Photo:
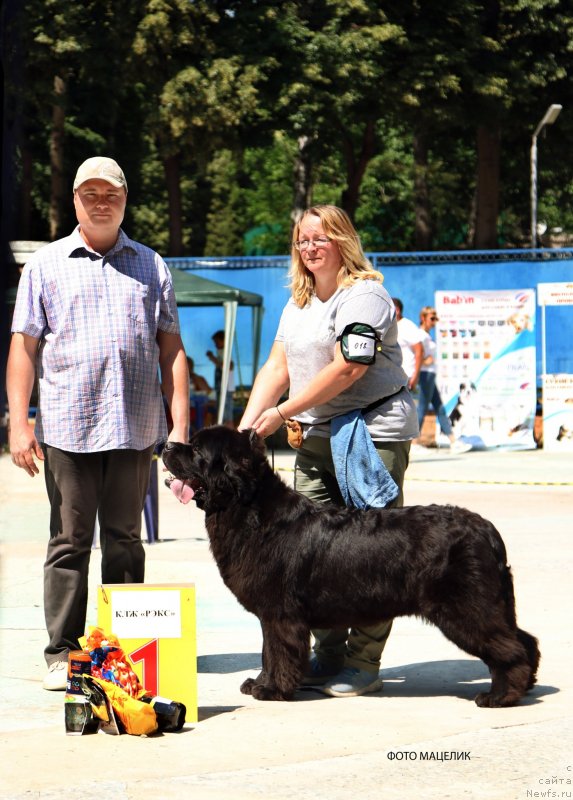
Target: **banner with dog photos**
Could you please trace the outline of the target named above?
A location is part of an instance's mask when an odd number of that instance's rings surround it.
[[[437,384],[456,436],[470,442],[476,449],[503,446],[507,447],[534,448],[533,431],[537,399],[536,386],[535,293],[533,289],[500,291],[444,291],[436,293],[436,310],[439,318],[435,330],[437,346]]]
[[[543,446],[545,450],[556,452],[573,452],[573,374],[548,374],[544,376],[543,389]]]

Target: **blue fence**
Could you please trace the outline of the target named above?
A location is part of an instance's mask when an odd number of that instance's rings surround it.
[[[434,303],[435,291],[508,290],[536,288],[539,283],[573,281],[573,248],[533,250],[451,251],[424,253],[369,253],[368,257],[384,275],[384,284],[391,295],[399,297],[404,304],[404,315],[417,322],[420,307]],[[264,309],[261,345],[261,361],[265,360],[272,344],[282,309],[289,296],[287,275],[290,260],[287,255],[261,257],[193,258],[168,259],[170,265],[225,284],[261,294],[264,299]],[[184,342],[188,354],[194,358],[196,369],[212,383],[212,366],[205,356],[205,351],[212,348],[211,334],[223,326],[223,310],[218,308],[180,309]],[[548,307],[546,311],[547,369],[549,373],[573,373],[573,307]],[[237,381],[250,386],[252,378],[251,310],[239,309],[234,355]],[[542,373],[541,309],[537,306],[537,374]]]

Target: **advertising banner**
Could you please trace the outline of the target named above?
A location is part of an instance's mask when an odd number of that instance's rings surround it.
[[[453,291],[436,293],[436,308],[439,319],[435,329],[437,345],[438,369],[437,383],[456,436],[472,443],[476,449],[503,446],[507,447],[534,448],[533,429],[536,406],[535,293],[533,289],[502,291]]]
[[[573,374],[548,374],[544,376],[543,391],[543,444],[544,450],[556,452],[573,452]]]
[[[573,305],[573,283],[569,283],[561,282],[557,283],[539,283],[537,287],[538,297],[538,304],[541,306],[550,306]]]

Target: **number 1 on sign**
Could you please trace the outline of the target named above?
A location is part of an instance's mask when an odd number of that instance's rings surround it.
[[[149,694],[158,695],[159,676],[158,661],[158,639],[153,639],[128,654],[134,664],[141,661],[143,665],[142,672],[142,684]]]

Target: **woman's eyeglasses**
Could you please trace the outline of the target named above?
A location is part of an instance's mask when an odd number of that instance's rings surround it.
[[[436,316],[431,316],[430,319],[432,321],[438,321],[438,317]]]
[[[321,236],[316,239],[312,240],[300,240],[294,242],[294,246],[297,250],[302,251],[306,251],[311,245],[316,248],[325,248],[332,241],[330,237],[325,236]]]

